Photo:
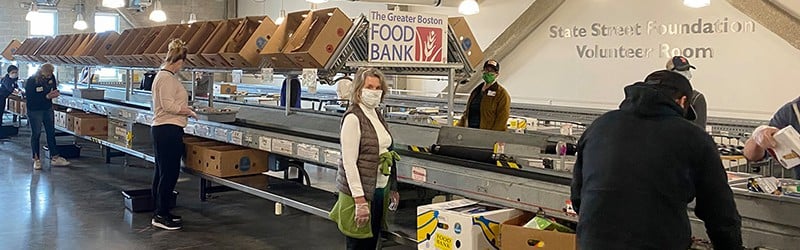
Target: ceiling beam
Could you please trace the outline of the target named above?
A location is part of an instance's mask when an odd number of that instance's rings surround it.
[[[510,54],[535,30],[563,4],[566,0],[535,0],[521,15],[498,36],[484,51],[484,55],[486,59],[492,58],[496,60],[501,61]],[[458,87],[458,93],[468,93],[481,82],[481,74],[473,74],[469,82]],[[480,67],[478,71],[483,70]]]
[[[734,7],[760,24],[786,41],[797,49],[800,49],[800,20],[783,8],[768,0],[726,0]]]

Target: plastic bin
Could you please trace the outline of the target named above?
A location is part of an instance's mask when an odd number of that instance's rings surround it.
[[[66,159],[70,159],[79,158],[80,156],[81,146],[80,146],[76,144],[65,144],[63,145],[57,145],[58,151],[60,156]],[[48,146],[44,146],[44,149],[46,157],[49,158],[51,157],[50,152]]]
[[[154,211],[154,201],[151,193],[151,189],[142,189],[138,190],[127,190],[121,191],[124,199],[125,208],[134,212],[150,212]],[[173,191],[173,199],[170,200],[169,207],[173,209],[176,205],[176,201],[178,193],[177,191]]]
[[[0,126],[0,138],[4,138],[18,135],[19,133],[19,128],[14,126]]]

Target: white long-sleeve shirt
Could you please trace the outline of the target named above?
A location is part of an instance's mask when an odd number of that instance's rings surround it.
[[[160,70],[155,77],[152,88],[152,109],[154,114],[152,126],[156,126],[168,124],[176,125],[182,127],[186,127],[188,120],[188,116],[178,114],[182,107],[188,107],[188,95],[186,90],[174,74],[168,71]]]
[[[340,144],[341,144],[342,160],[352,197],[357,197],[364,196],[364,188],[362,186],[357,166],[359,152],[361,133],[360,124],[357,116],[353,114],[348,114],[344,119],[342,126]],[[359,104],[364,113],[375,129],[378,139],[380,149],[379,154],[387,152],[392,143],[392,139],[387,130],[380,121],[375,110],[368,108],[361,104]],[[375,166],[378,173],[377,176],[376,187],[371,188],[386,188],[390,177],[382,174],[379,166]]]

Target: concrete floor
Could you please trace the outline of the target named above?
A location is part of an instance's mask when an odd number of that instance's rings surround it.
[[[72,166],[63,168],[52,168],[46,163],[43,170],[34,171],[30,160],[29,129],[22,128],[19,135],[10,139],[0,140],[0,214],[4,220],[0,224],[0,249],[344,249],[344,238],[333,223],[328,220],[284,207],[284,215],[274,216],[274,203],[239,192],[218,193],[206,202],[199,202],[197,189],[199,180],[183,173],[177,187],[179,193],[178,206],[172,213],[183,216],[184,228],[179,231],[166,231],[153,228],[150,224],[151,213],[132,213],[124,208],[121,190],[149,188],[152,171],[148,163],[129,157],[116,159],[110,164],[105,164],[97,144],[89,142],[78,142],[84,146],[81,159],[72,159]],[[390,249],[408,249],[401,246]]]

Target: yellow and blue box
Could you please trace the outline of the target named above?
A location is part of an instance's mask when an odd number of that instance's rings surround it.
[[[500,242],[500,224],[523,213],[524,212],[516,209],[503,208],[466,199],[451,201],[417,207],[417,235],[418,249],[423,250],[429,249],[434,250],[449,250],[453,249],[464,250],[498,250]]]

